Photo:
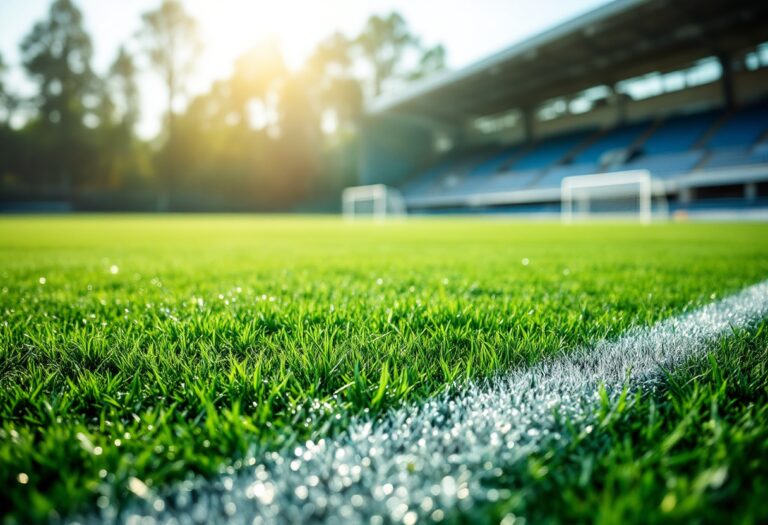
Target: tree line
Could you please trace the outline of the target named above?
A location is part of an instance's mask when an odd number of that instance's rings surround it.
[[[399,14],[372,15],[356,37],[335,33],[320,42],[299,70],[288,69],[277,42],[266,40],[236,58],[230,77],[215,81],[208,92],[190,98],[184,89],[195,70],[202,48],[197,21],[186,12],[180,0],[164,0],[154,9],[143,14],[135,37],[119,49],[108,71],[98,74],[93,67],[93,41],[85,28],[82,13],[73,0],[53,0],[46,17],[35,24],[20,43],[21,66],[36,88],[33,96],[21,97],[5,81],[8,69],[0,55],[0,192],[3,201],[64,201],[82,209],[144,209],[167,210],[229,209],[278,210],[325,199],[334,202],[340,188],[355,182],[357,125],[365,99],[381,94],[386,88],[422,77],[444,68],[446,54],[442,46],[424,47]],[[149,69],[165,86],[166,108],[161,132],[151,140],[144,140],[135,133],[141,116],[141,87],[138,75]]]

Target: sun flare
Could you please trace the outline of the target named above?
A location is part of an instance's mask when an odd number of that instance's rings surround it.
[[[302,0],[287,1],[278,3],[249,0],[224,0],[213,2],[209,0],[194,0],[189,3],[189,8],[199,20],[201,35],[205,49],[202,59],[201,69],[221,74],[226,73],[235,58],[259,43],[274,39],[279,45],[288,66],[293,69],[297,69],[323,37],[338,29],[334,13],[343,8],[344,1],[325,2],[321,3]]]

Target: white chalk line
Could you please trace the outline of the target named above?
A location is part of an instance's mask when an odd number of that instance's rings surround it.
[[[407,523],[440,519],[455,510],[465,510],[494,499],[498,494],[482,483],[519,463],[531,453],[562,445],[563,419],[583,430],[594,423],[601,384],[613,400],[628,386],[633,389],[653,387],[667,371],[708,350],[708,345],[731,330],[745,328],[768,317],[768,280],[720,301],[647,328],[633,329],[616,341],[605,341],[562,357],[440,395],[421,404],[395,410],[378,422],[355,423],[338,438],[309,442],[292,450],[266,454],[261,463],[215,479],[183,482],[162,496],[150,494],[121,510],[110,507],[79,521],[86,523],[122,522],[131,524],[244,523]]]

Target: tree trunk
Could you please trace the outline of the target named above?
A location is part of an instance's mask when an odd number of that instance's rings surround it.
[[[167,77],[168,99],[168,112],[167,117],[168,135],[162,182],[162,186],[158,200],[157,207],[159,212],[164,212],[171,211],[172,207],[172,199],[175,188],[176,169],[175,118],[173,105],[176,93],[175,83],[175,79],[172,71],[169,71]]]

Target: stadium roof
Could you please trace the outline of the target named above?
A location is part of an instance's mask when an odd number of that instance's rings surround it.
[[[616,0],[608,4],[532,37],[460,70],[445,72],[411,85],[403,91],[375,99],[366,111],[369,116],[393,112],[458,123],[470,118],[496,114],[511,109],[532,106],[554,97],[571,94],[596,85],[612,85],[621,80],[655,71],[673,71],[703,57],[737,52],[768,40],[768,2],[741,0]]]

